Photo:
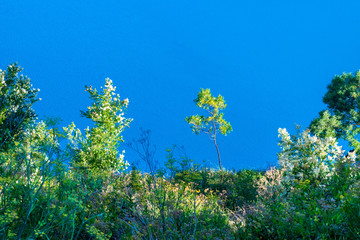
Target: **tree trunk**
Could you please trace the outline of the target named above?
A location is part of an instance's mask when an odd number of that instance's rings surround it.
[[[219,162],[220,171],[221,169],[222,171],[221,160],[218,146],[217,145],[216,138],[217,128],[216,130],[216,125],[215,121],[211,121],[213,122],[214,133],[213,137],[215,146],[217,151]]]
[[[216,142],[216,138],[214,136],[214,143],[217,151],[219,162],[220,171],[221,169],[222,171],[221,161],[220,152],[219,154],[219,149]]]

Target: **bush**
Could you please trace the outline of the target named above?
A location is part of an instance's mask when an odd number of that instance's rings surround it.
[[[254,185],[257,180],[263,175],[263,171],[257,170],[248,170],[246,169],[238,171],[234,171],[220,170],[221,171],[212,170],[199,164],[195,164],[193,160],[189,159],[181,148],[174,146],[173,148],[168,150],[166,169],[169,174],[170,181],[176,184],[192,184],[195,189],[206,195],[210,192],[215,193],[220,197],[224,206],[228,209],[234,211],[256,200],[257,191]],[[180,152],[180,159],[175,158],[177,157],[176,152]]]
[[[332,138],[321,139],[311,135],[306,131],[297,136],[291,136],[283,129],[279,129],[281,139],[280,144],[282,150],[279,155],[280,169],[271,169],[257,182],[258,190],[258,195],[256,203],[239,213],[239,217],[242,221],[238,233],[241,237],[281,239],[286,238],[296,239],[301,238],[321,239],[356,238],[359,229],[358,213],[351,212],[350,208],[356,201],[356,183],[359,178],[358,171],[359,165],[355,162],[356,156],[354,152],[344,155],[344,151],[337,144],[336,140]]]

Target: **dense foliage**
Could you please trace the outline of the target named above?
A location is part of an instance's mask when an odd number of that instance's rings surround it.
[[[319,117],[313,120],[310,126],[311,131],[315,134],[321,137],[326,137],[330,136],[345,139],[355,150],[358,154],[360,151],[360,142],[358,138],[360,131],[360,70],[355,75],[348,73],[344,73],[338,77],[338,75],[333,78],[331,83],[327,87],[328,91],[323,98],[323,102],[326,104],[328,109],[324,110],[319,113]]]
[[[110,79],[105,79],[105,86],[100,92],[90,87],[85,88],[90,93],[91,106],[81,114],[93,121],[93,127],[85,129],[85,135],[73,124],[60,130],[57,119],[38,120],[31,106],[38,100],[29,78],[17,75],[22,69],[14,64],[0,72],[0,239],[220,239],[356,239],[360,234],[360,171],[356,145],[357,113],[358,89],[357,76],[343,75],[333,82],[325,99],[348,99],[342,103],[344,107],[329,105],[330,111],[323,112],[320,119],[315,119],[310,129],[291,136],[286,129],[279,129],[279,167],[261,171],[244,169],[239,171],[214,170],[197,163],[183,154],[177,154],[178,147],[168,148],[165,168],[156,169],[149,143],[149,132],[144,132],[137,144],[129,145],[138,152],[150,169],[149,173],[138,171],[135,167],[130,171],[123,152],[119,151],[123,131],[132,121],[124,116],[129,100],[120,100]],[[337,137],[347,139],[356,150],[347,152],[338,144]]]
[[[0,70],[0,150],[10,147],[8,145],[21,138],[25,128],[36,116],[32,108],[33,103],[39,100],[36,96],[39,89],[34,89],[30,83],[30,79],[23,75],[19,76],[18,75],[22,70],[16,63],[8,66],[6,71]]]

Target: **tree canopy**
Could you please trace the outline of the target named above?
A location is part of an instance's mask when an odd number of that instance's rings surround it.
[[[326,137],[330,136],[344,139],[348,141],[353,148],[359,153],[360,149],[359,135],[360,131],[360,71],[354,74],[348,73],[344,73],[340,76],[336,75],[332,80],[331,84],[327,85],[327,91],[323,98],[323,102],[327,105],[327,109],[319,113],[319,117],[314,119],[310,125],[311,132],[321,137]]]

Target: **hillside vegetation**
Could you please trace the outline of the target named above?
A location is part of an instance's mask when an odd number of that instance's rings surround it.
[[[128,99],[121,100],[111,79],[106,79],[104,87],[100,90],[86,87],[92,102],[86,111],[80,112],[83,116],[93,121],[93,127],[81,131],[74,123],[61,129],[57,118],[39,120],[31,106],[38,101],[37,89],[32,88],[29,78],[19,75],[21,68],[14,63],[0,73],[0,239],[222,239],[357,239],[360,234],[360,176],[358,155],[360,147],[358,137],[360,122],[360,73],[336,76],[328,87],[324,100],[328,107],[314,120],[309,128],[292,136],[286,129],[279,129],[279,163],[277,167],[262,171],[245,169],[236,171],[214,170],[198,164],[186,157],[178,157],[175,153],[176,147],[167,150],[166,168],[156,169],[148,152],[142,154],[142,158],[149,166],[150,172],[142,172],[125,162],[124,153],[119,150],[124,129],[131,124],[132,119],[126,117],[124,113],[129,103]],[[199,116],[187,120],[196,127],[211,122]],[[338,144],[338,139],[346,141],[353,150],[347,152]],[[225,134],[232,126],[224,121],[221,117],[216,118],[223,126]],[[146,132],[140,144],[148,144]]]

